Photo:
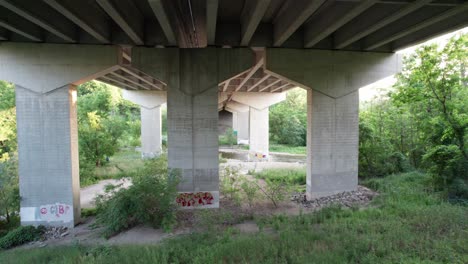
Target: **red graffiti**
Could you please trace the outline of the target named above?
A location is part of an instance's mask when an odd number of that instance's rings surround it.
[[[40,211],[41,214],[47,214],[47,209],[45,208],[41,208]]]
[[[177,196],[176,200],[177,204],[183,207],[199,206],[204,205],[211,205],[214,198],[212,194],[208,192],[200,192],[196,193],[181,193]]]

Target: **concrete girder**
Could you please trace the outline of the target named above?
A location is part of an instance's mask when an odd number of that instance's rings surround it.
[[[46,0],[43,1],[59,12],[70,20],[89,34],[98,40],[102,43],[110,43],[111,41],[110,37],[108,32],[94,28],[92,24],[96,21],[89,21],[96,16],[80,16],[67,4],[71,4],[66,2],[68,1]],[[99,24],[100,23],[108,24],[103,20],[99,20]]]
[[[243,9],[241,17],[241,35],[242,33],[240,44],[242,46],[247,46],[249,43],[253,35],[261,21],[261,20],[270,4],[271,0],[250,0],[252,1],[247,1]]]
[[[55,26],[49,23],[45,20],[33,14],[29,11],[19,6],[14,4],[10,1],[6,0],[0,0],[0,5],[8,9],[27,20],[48,31],[66,41],[72,43],[76,42],[76,37],[69,34],[65,33],[60,30]]]
[[[167,7],[164,5],[162,0],[148,0],[148,2],[161,27],[164,32],[165,36],[167,39],[169,45],[172,46],[177,44],[176,36],[172,25],[168,15],[167,12]]]
[[[26,31],[28,30],[23,29],[18,26],[12,24],[6,21],[2,20],[0,20],[0,27],[2,27],[8,30],[16,33],[24,37],[33,41],[40,42],[42,41],[42,38],[36,33]],[[6,38],[2,39],[5,40],[6,40]]]
[[[269,107],[286,99],[286,93],[252,93],[242,92],[238,92],[233,95],[232,100],[245,105],[261,110]]]
[[[405,7],[401,9],[387,17],[374,24],[369,27],[365,27],[355,30],[349,29],[345,27],[335,34],[335,48],[340,49],[345,47],[361,39],[403,17],[417,10],[423,6],[433,1],[434,0],[419,0],[413,2]]]
[[[206,26],[207,44],[210,45],[214,45],[215,43],[216,30],[217,18],[219,1],[217,0],[207,0],[206,3]]]
[[[144,21],[141,19],[142,17],[138,10],[134,5],[132,1],[119,1],[119,5],[125,5],[124,7],[120,6],[121,10],[120,10],[109,0],[96,0],[101,7],[120,27],[130,38],[135,44],[139,45],[143,45],[144,43],[143,37]],[[128,14],[132,13],[132,15]]]

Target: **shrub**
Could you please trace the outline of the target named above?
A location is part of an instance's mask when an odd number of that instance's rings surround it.
[[[147,224],[157,228],[162,227],[166,230],[170,229],[175,220],[175,200],[177,193],[177,185],[179,181],[178,173],[174,171],[168,171],[167,166],[167,160],[165,156],[146,161],[144,167],[133,180],[133,185],[127,188],[117,188],[121,186],[106,189],[106,194],[98,196],[96,200],[97,216],[97,224],[105,227],[104,232],[104,237],[109,237],[124,230],[139,224]]]
[[[240,203],[240,192],[241,188],[240,183],[241,185],[239,170],[239,168],[237,167],[226,166],[221,172],[220,178],[221,182],[220,186],[221,190],[221,193],[227,198],[237,203]]]
[[[257,198],[259,189],[258,186],[255,181],[248,180],[246,177],[244,177],[240,186],[244,194],[248,204],[251,209],[256,199]]]
[[[228,128],[225,133],[219,137],[219,145],[237,145],[237,136],[233,129],[232,128]]]
[[[21,226],[9,232],[9,233],[4,236],[0,238],[0,249],[8,249],[17,246],[39,239],[43,231],[43,227],[39,227],[37,228],[33,226]]]
[[[262,191],[266,198],[268,198],[273,204],[276,208],[278,207],[278,203],[285,200],[290,189],[290,187],[283,182],[279,181],[266,180],[266,186],[264,187],[257,185],[260,190]]]

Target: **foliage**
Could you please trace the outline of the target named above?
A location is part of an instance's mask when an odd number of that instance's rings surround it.
[[[16,121],[15,98],[15,93],[14,86],[6,82],[0,81],[0,161],[8,159],[10,154],[16,152],[17,147],[16,130]]]
[[[276,208],[278,207],[279,203],[285,200],[290,190],[290,186],[281,181],[266,180],[266,185],[262,186],[258,184],[257,185],[260,191],[264,194],[266,198],[270,200]]]
[[[299,154],[306,155],[306,146],[294,146],[288,145],[278,144],[271,142],[270,141],[269,148],[270,152],[277,152],[293,154]]]
[[[20,202],[19,189],[18,172],[17,159],[15,155],[7,160],[0,162],[0,216],[4,216],[8,225],[12,220],[12,219],[19,210],[19,204]]]
[[[147,161],[141,170],[139,176],[133,178],[132,185],[127,188],[121,188],[121,186],[111,187],[107,189],[105,194],[101,195],[96,199],[97,217],[97,224],[104,226],[104,235],[108,237],[129,228],[139,224],[147,224],[156,228],[161,226],[166,229],[169,229],[175,221],[175,200],[177,193],[176,187],[179,181],[178,173],[174,171],[168,171],[166,157],[162,156],[161,157]]]
[[[258,193],[259,191],[258,186],[255,180],[250,180],[245,177],[244,177],[241,182],[240,187],[250,208],[252,208],[255,202],[258,197]]]
[[[39,239],[44,229],[42,226],[37,228],[33,226],[21,226],[9,232],[9,233],[4,236],[0,238],[0,249],[7,249],[27,243]]]
[[[324,209],[318,212],[289,216],[284,215],[267,217],[256,220],[263,222],[264,231],[252,234],[233,233],[231,230],[198,232],[169,239],[157,245],[96,246],[75,246],[7,251],[0,254],[3,263],[133,263],[137,260],[142,263],[364,263],[467,263],[466,251],[468,222],[468,212],[465,207],[450,204],[439,199],[437,195],[428,191],[428,183],[430,176],[418,173],[408,173],[370,180],[381,194],[370,208],[363,210],[352,210],[335,207]]]
[[[285,101],[270,107],[269,118],[270,140],[277,143],[293,146],[306,146],[307,118],[307,109],[306,90],[299,88],[289,90]]]
[[[220,189],[222,194],[227,198],[237,203],[240,203],[241,195],[240,197],[241,184],[240,168],[233,166],[225,166],[222,170],[220,174]]]
[[[228,128],[223,135],[219,136],[219,145],[228,145],[232,146],[233,145],[237,145],[237,136],[232,128]]]
[[[468,136],[468,103],[468,76],[465,71],[468,66],[468,34],[463,34],[452,38],[444,47],[440,48],[436,45],[425,46],[419,49],[412,55],[405,59],[403,71],[398,77],[397,90],[392,96],[394,103],[398,105],[406,106],[410,105],[412,111],[419,110],[418,117],[421,121],[421,133],[427,147],[426,153],[423,157],[434,179],[434,185],[436,189],[446,189],[450,195],[455,178],[466,183],[468,179],[467,167],[468,159],[467,148]],[[468,200],[468,192],[463,197]]]
[[[289,169],[265,169],[259,172],[254,172],[253,174],[256,178],[263,179],[269,181],[276,182],[280,182],[284,184],[293,185],[297,184],[300,185],[306,185],[306,168],[291,168]]]

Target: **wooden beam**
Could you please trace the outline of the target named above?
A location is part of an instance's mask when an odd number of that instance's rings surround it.
[[[372,50],[391,42],[413,33],[437,23],[457,14],[468,10],[468,2],[459,6],[450,9],[440,14],[407,28],[406,29],[389,36],[382,39],[376,40],[377,41],[367,40],[370,43],[366,45],[364,49],[368,51]]]
[[[370,26],[363,29],[362,31],[351,34],[349,32],[345,32],[346,36],[339,34],[335,35],[335,48],[340,49],[345,47],[365,37],[389,24],[396,21],[406,15],[410,13],[415,11],[425,5],[429,3],[434,0],[418,0],[397,11],[391,15]]]
[[[121,74],[118,74],[117,72],[113,72],[109,74],[112,75],[123,80],[133,84],[134,85],[142,88],[146,90],[151,90],[151,89],[138,82],[131,79]]]
[[[106,83],[107,83],[114,86],[121,88],[132,90],[138,90],[133,87],[129,86],[125,84],[121,84],[105,76],[102,76],[96,79],[97,80]]]
[[[224,83],[223,90],[221,91],[226,92],[230,82],[230,80],[228,80]]]
[[[207,0],[206,3],[206,22],[207,40],[207,44],[210,45],[214,45],[215,43],[216,28],[218,9],[219,0]]]
[[[242,81],[239,85],[235,90],[236,91],[240,90],[243,85],[258,71],[258,69],[264,65],[264,58],[261,58],[256,64],[249,72]]]
[[[349,11],[343,16],[337,20],[336,20],[330,25],[325,26],[320,24],[314,24],[305,29],[305,35],[304,39],[305,47],[308,48],[312,47],[328,36],[347,23],[378,2],[377,0],[366,0],[361,2]]]
[[[255,83],[249,88],[248,87],[247,92],[250,92],[251,91],[259,85],[265,81],[272,76],[269,74],[265,74],[265,76]]]
[[[142,81],[159,90],[161,90],[163,89],[150,81],[147,80],[141,76],[137,73],[136,73],[125,67],[120,67],[120,71],[121,70],[134,77]],[[158,80],[164,87],[165,83],[161,82]]]
[[[312,1],[308,0],[296,0],[284,2],[290,5],[278,15],[274,22],[274,37],[273,46],[278,47],[282,45],[308,18],[319,9],[322,4],[329,0],[316,0]]]
[[[260,89],[259,88],[259,92],[262,92],[267,89],[281,82],[282,81],[281,79],[277,79],[277,80],[271,83]]]
[[[55,0],[42,0],[63,15],[96,39],[103,43],[110,43],[111,41],[108,35],[108,33],[99,32],[93,28],[90,24],[90,23],[85,22],[83,18],[81,18],[75,13],[70,10],[70,8],[66,7],[63,2],[59,2]]]
[[[5,21],[1,20],[0,21],[0,27],[2,27],[8,30],[16,33],[24,37],[34,41],[40,42],[43,40],[38,35],[28,32],[13,25]],[[6,37],[5,39],[2,40],[6,40]]]
[[[170,45],[177,45],[177,42],[174,29],[173,28],[166,10],[162,2],[162,0],[148,0],[153,12],[157,19],[168,41],[169,46]]]
[[[103,78],[106,78],[111,81],[120,85],[129,87],[135,90],[137,90],[139,89],[135,87],[131,84],[124,82],[126,81],[119,80],[109,74],[110,75],[103,76]]]
[[[247,46],[250,42],[250,41],[258,26],[265,14],[270,4],[271,0],[250,0],[245,2],[244,8],[242,12],[241,19],[241,46]]]
[[[132,1],[118,1],[119,4],[126,4],[126,6],[121,8],[130,9],[125,12],[121,12],[108,0],[96,0],[97,2],[102,8],[119,26],[130,38],[135,44],[140,45],[144,45],[143,34],[143,16],[139,13],[138,9],[134,6]],[[132,16],[128,15],[132,12]]]
[[[63,33],[54,26],[48,23],[27,11],[13,4],[9,1],[5,0],[0,0],[0,6],[2,6],[6,8],[20,16],[26,19],[40,27],[48,31],[64,40],[68,42],[75,43],[76,41],[77,40],[73,37]]]
[[[291,84],[287,83],[285,84],[278,86],[280,87],[274,88],[274,89],[270,91],[272,93],[284,88],[285,88]]]

